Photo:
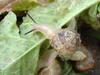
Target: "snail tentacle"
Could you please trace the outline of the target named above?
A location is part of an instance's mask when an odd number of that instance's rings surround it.
[[[54,30],[47,25],[45,24],[35,24],[37,25],[33,25],[33,30],[34,30],[38,31],[42,33],[49,39],[51,39],[55,34]]]

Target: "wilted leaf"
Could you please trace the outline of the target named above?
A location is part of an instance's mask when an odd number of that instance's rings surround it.
[[[22,11],[31,9],[35,4],[36,6],[36,3],[42,5],[46,5],[48,2],[48,0],[0,0],[0,14],[6,11],[14,10],[15,11]]]
[[[12,5],[18,1],[16,0],[0,0],[0,14],[6,11],[10,11],[12,9]]]
[[[38,36],[34,34],[34,37],[31,37],[32,40],[23,38],[20,37],[19,33],[19,29],[17,28],[16,21],[16,17],[14,13],[13,12],[9,12],[5,18],[0,22],[0,75],[34,75],[36,66],[37,64],[39,49],[40,46],[38,45],[44,40],[42,35],[40,35],[41,37]]]

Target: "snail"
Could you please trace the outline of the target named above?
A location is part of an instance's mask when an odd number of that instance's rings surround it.
[[[90,66],[87,67],[89,68],[85,68],[88,66],[85,65],[83,65],[83,62],[88,65],[90,64],[88,60],[89,58],[92,62],[93,61],[93,63],[90,65],[93,65],[94,62],[94,59],[92,57],[91,53],[88,52],[86,48],[85,50],[87,51],[87,54],[84,53],[84,48],[80,46],[81,44],[80,36],[79,35],[75,29],[76,27],[76,23],[75,19],[72,19],[70,24],[67,28],[63,29],[59,29],[58,32],[56,29],[56,31],[49,27],[49,25],[43,24],[36,24],[34,25],[32,30],[26,33],[24,34],[26,34],[34,30],[37,31],[39,31],[45,35],[50,41],[51,46],[52,46],[59,56],[60,57],[65,60],[72,60],[77,61],[75,67],[76,65],[76,67],[79,71],[83,71],[82,70],[83,67],[84,69],[85,70],[90,70],[88,69],[93,68],[93,66]],[[82,65],[84,66],[82,67],[80,66]],[[91,56],[88,55],[90,54]],[[87,62],[89,63],[86,63]]]
[[[82,60],[86,58],[86,56],[83,52],[79,51],[77,51],[77,43],[82,42],[80,40],[80,36],[79,35],[75,30],[76,25],[75,24],[71,25],[70,25],[66,28],[65,29],[61,29],[57,31],[54,30],[47,25],[46,24],[42,24],[38,25],[40,24],[36,24],[32,27],[34,28],[30,31],[34,30],[37,31],[39,31],[44,34],[47,38],[48,39],[50,40],[51,45],[54,49],[55,50],[56,50],[59,56],[65,60],[70,60],[68,59],[74,60],[78,60],[76,61],[81,60]],[[77,54],[79,55],[81,56],[77,56]]]

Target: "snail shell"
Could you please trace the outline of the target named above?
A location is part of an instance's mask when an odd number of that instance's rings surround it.
[[[78,42],[79,38],[77,34],[70,30],[66,28],[67,29],[63,29],[61,30],[57,33],[56,34],[56,35],[52,37],[51,42],[52,47],[54,47],[54,50],[55,48],[61,57],[66,59],[66,60],[71,58],[71,57],[75,52],[77,48],[77,44],[76,43]]]

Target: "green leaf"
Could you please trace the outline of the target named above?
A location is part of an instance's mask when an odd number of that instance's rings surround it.
[[[99,11],[99,7],[98,7],[100,3],[99,2],[97,3],[84,12],[81,14],[81,18],[94,29],[97,30],[100,28],[100,24],[98,20],[98,16],[97,18],[98,13],[100,13]]]
[[[16,16],[13,12],[9,12],[5,18],[0,22],[0,75],[34,75],[37,64],[37,63],[39,52],[40,47],[39,44],[44,41],[43,37],[44,36],[40,35],[41,37],[38,36],[34,34],[34,35],[35,36],[30,38],[33,40],[27,39],[20,37],[19,33],[19,29],[17,28],[16,21]]]
[[[57,0],[57,2],[53,2],[49,3],[46,7],[41,6],[37,6],[33,8],[33,9],[29,11],[29,13],[34,19],[37,23],[42,24],[40,23],[44,24],[48,24],[52,27],[54,28],[54,27],[58,29],[59,28],[60,28],[64,25],[75,16],[76,16],[84,10],[94,4],[98,2],[100,0],[91,0],[93,1],[89,0]]]
[[[63,63],[62,67],[63,65],[63,70],[62,75],[69,75],[69,74],[72,70],[72,66],[68,63],[67,62]]]
[[[36,67],[39,54],[39,45],[46,39],[42,34],[38,33],[33,34],[31,33],[27,35],[24,35],[24,33],[25,33],[31,29],[32,29],[32,24],[35,24],[27,17],[25,17],[23,22],[21,26],[20,27],[21,35],[19,35],[19,29],[17,28],[16,21],[16,16],[13,12],[9,12],[9,13],[0,23],[0,73],[1,73],[0,75],[34,75],[35,70],[36,72]],[[35,19],[37,23],[46,23],[50,25],[50,26],[55,28],[56,29],[60,28],[65,24],[73,17],[77,15],[85,9],[94,4],[99,1],[97,0],[79,0],[75,0],[73,4],[73,1],[72,1],[66,4],[66,0],[62,0],[58,0],[58,2],[52,2],[45,7],[41,6],[37,6],[33,7],[33,8],[30,12],[30,13],[34,19]],[[70,0],[67,0],[68,1]],[[19,7],[18,8],[19,10]]]
[[[62,75],[88,75],[86,73],[82,73],[81,71],[81,73],[77,72],[76,73],[72,67],[72,65],[67,62],[66,62],[64,63],[63,64],[63,70]]]

